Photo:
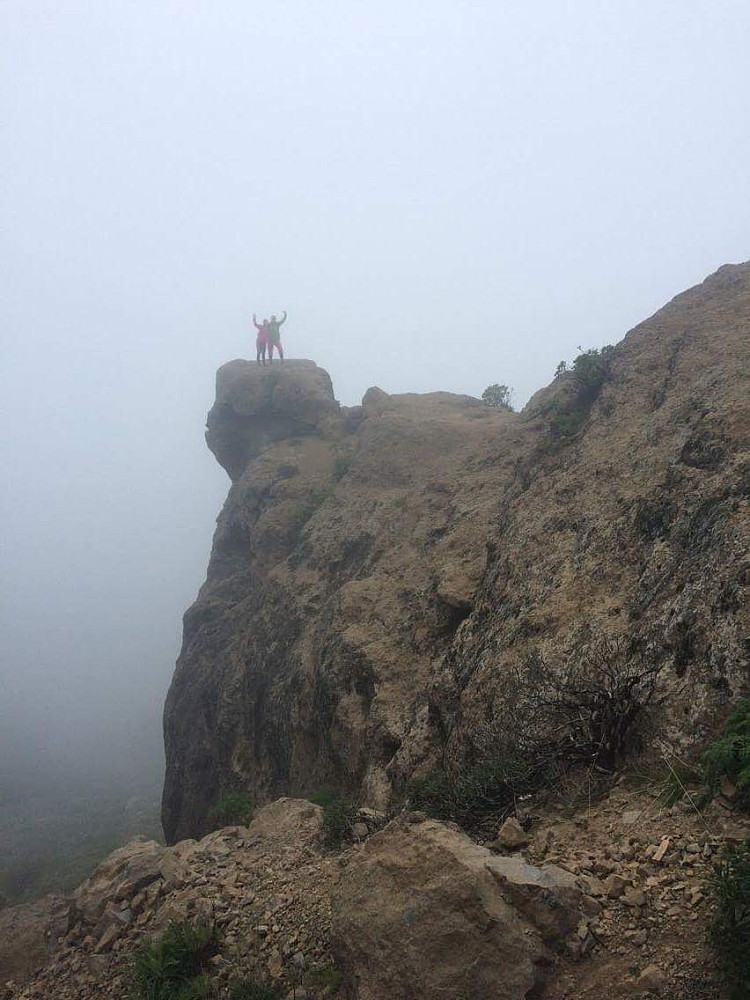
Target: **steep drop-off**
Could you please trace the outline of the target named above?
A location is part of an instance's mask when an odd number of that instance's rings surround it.
[[[392,396],[371,388],[359,408],[338,407],[327,374],[308,360],[263,367],[244,361],[229,362],[217,374],[217,400],[208,417],[207,442],[233,481],[219,520],[207,580],[185,619],[183,646],[165,709],[167,768],[162,819],[169,841],[206,832],[206,813],[222,792],[247,788],[258,801],[333,785],[379,807],[408,776],[441,756],[469,753],[477,731],[490,724],[530,656],[542,655],[554,668],[583,642],[601,635],[624,636],[662,667],[662,726],[671,739],[696,739],[715,713],[748,684],[747,558],[749,465],[750,264],[724,267],[629,333],[609,357],[607,376],[582,405],[573,375],[564,375],[535,396],[520,415],[492,408],[472,398],[442,393]],[[562,437],[551,430],[556,412],[576,414]]]

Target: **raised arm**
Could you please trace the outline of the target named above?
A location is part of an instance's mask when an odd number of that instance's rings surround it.
[[[285,309],[284,313],[283,318],[278,321],[278,325],[281,326],[285,322],[287,318],[287,313]]]
[[[260,331],[261,330],[261,326],[257,323],[256,314],[253,314],[252,319],[254,325],[255,325],[256,329]]]

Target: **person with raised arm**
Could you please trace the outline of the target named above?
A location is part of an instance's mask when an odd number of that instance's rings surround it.
[[[264,319],[262,324],[258,324],[255,313],[252,318],[257,331],[256,342],[256,360],[258,364],[265,364],[266,358],[266,352],[268,344],[268,320]]]
[[[287,314],[284,310],[283,317],[279,320],[273,314],[267,326],[267,343],[268,347],[269,361],[273,361],[273,353],[275,347],[278,351],[280,360],[283,361],[284,357],[283,348],[280,337],[280,328],[287,319]]]

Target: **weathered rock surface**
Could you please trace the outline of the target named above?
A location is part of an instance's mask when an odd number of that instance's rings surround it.
[[[550,407],[571,400],[572,377],[565,375],[535,397],[521,415],[492,409],[473,399],[442,393],[397,396],[369,389],[361,407],[337,409],[327,376],[309,361],[269,367],[234,361],[219,372],[216,405],[209,416],[208,442],[234,480],[216,531],[207,582],[185,618],[183,647],[165,709],[167,765],[163,817],[169,840],[203,834],[208,809],[224,791],[243,787],[261,801],[283,794],[305,794],[330,784],[379,809],[411,774],[439,759],[472,757],[478,736],[507,701],[530,659],[541,655],[554,670],[588,639],[621,635],[661,667],[662,732],[677,742],[700,739],[718,711],[748,684],[747,616],[748,470],[750,338],[750,263],[722,268],[629,333],[611,354],[610,376],[569,439],[550,435]]]
[[[576,932],[583,916],[583,894],[572,875],[556,867],[536,868],[517,857],[497,857],[459,832],[431,819],[414,825],[399,819],[371,838],[343,871],[332,896],[333,946],[352,1000],[417,1000],[439,996],[517,1000],[536,994],[552,961],[552,950],[580,944]]]
[[[23,984],[37,968],[45,964],[67,930],[68,920],[68,902],[60,897],[49,895],[33,902],[12,907],[0,909],[0,997],[2,993],[2,985],[7,979]]]
[[[207,443],[229,475],[235,480],[243,472],[249,460],[276,441],[291,437],[315,434],[321,427],[326,418],[337,413],[339,408],[334,398],[330,377],[312,361],[288,360],[281,364],[264,366],[246,360],[235,360],[222,366],[217,373],[216,400],[207,418]]]

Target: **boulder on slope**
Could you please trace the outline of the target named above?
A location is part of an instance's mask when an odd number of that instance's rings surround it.
[[[536,994],[552,961],[553,950],[571,943],[587,901],[572,875],[552,865],[538,870],[516,857],[498,857],[471,841],[466,835],[433,819],[411,824],[400,818],[371,838],[341,874],[332,894],[333,948],[344,974],[346,995],[353,1000],[418,1000],[443,996],[457,1000],[481,997],[490,1000],[521,1000]]]

